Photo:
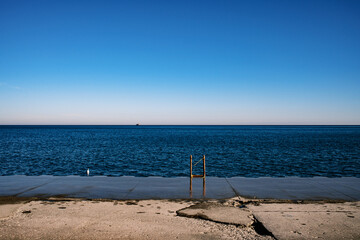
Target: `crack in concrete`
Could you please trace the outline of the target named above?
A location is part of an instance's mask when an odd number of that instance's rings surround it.
[[[267,229],[265,227],[262,223],[263,222],[259,221],[252,213],[252,215],[254,219],[254,221],[252,225],[255,231],[260,235],[265,235],[270,236],[276,240],[278,239],[274,236],[272,232],[271,232]]]
[[[53,182],[57,180],[58,179],[55,179],[44,183],[37,186],[31,187],[21,192],[14,195],[16,197],[22,194],[33,190],[46,185]]]
[[[200,204],[196,204],[191,206],[177,210],[176,212],[177,216],[191,218],[199,219],[209,221],[220,224],[231,225],[244,228],[248,227],[252,227],[255,231],[257,233],[260,235],[266,236],[270,236],[275,239],[278,239],[267,229],[266,229],[264,225],[252,214],[250,214],[252,221],[250,225],[248,224],[243,224],[231,222],[216,220],[211,217],[210,217],[204,213],[188,214],[184,212],[183,211],[183,210],[190,209],[202,209],[210,209],[211,205],[216,206],[216,204],[206,205],[208,206],[203,206]],[[229,207],[231,206],[226,206]]]
[[[137,182],[134,187],[129,190],[128,193],[124,196],[125,200],[129,194],[131,194],[140,183],[141,182]]]
[[[241,200],[241,196],[240,195],[236,190],[231,184],[228,180],[228,178],[225,178],[226,182],[227,182],[234,193],[239,200]]]

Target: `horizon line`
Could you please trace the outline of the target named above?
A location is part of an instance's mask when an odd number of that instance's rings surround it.
[[[0,126],[135,126],[139,127],[144,126],[360,126],[360,124],[138,124],[87,124],[0,124]]]

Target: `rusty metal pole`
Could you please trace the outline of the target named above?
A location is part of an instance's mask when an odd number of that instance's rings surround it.
[[[206,179],[206,174],[205,159],[205,155],[203,155],[203,195],[205,198],[206,192],[206,180],[205,177]]]
[[[205,160],[205,155],[203,155],[203,177],[205,178],[206,177],[206,173]]]
[[[190,192],[192,192],[192,177],[193,179],[192,170],[192,155],[190,155]]]

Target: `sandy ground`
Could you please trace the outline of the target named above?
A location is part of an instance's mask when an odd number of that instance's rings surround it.
[[[243,228],[232,225],[217,223],[200,219],[181,217],[176,215],[176,211],[194,204],[194,202],[182,201],[152,200],[136,201],[78,201],[33,201],[23,204],[18,204],[9,211],[9,205],[0,205],[3,213],[0,222],[0,239],[271,239],[271,237],[262,236],[258,234],[251,228]]]
[[[202,203],[195,201],[179,200],[175,201],[167,200],[116,201],[52,199],[46,200],[36,200],[14,204],[0,203],[0,239],[274,239],[271,235],[279,239],[360,239],[360,202],[340,203],[280,203],[256,201],[245,201],[237,199],[231,199],[224,201],[209,201]],[[229,215],[229,223],[227,223],[227,213],[234,213],[231,208],[241,209],[254,219],[254,224],[245,226],[235,225],[236,217]],[[195,212],[192,217],[179,216],[179,212],[184,211]],[[270,235],[260,235],[265,233],[259,230],[259,225],[263,226],[270,231]]]

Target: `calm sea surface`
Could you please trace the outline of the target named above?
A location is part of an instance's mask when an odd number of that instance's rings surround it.
[[[86,169],[90,168],[91,175],[126,176],[157,176],[172,177],[189,175],[189,157],[192,153],[195,163],[204,153],[206,156],[207,175],[222,177],[242,176],[249,177],[272,176],[299,176],[304,177],[317,176],[336,177],[347,176],[360,177],[360,126],[0,126],[0,175],[86,175]],[[201,163],[195,167],[195,174],[201,171]]]

